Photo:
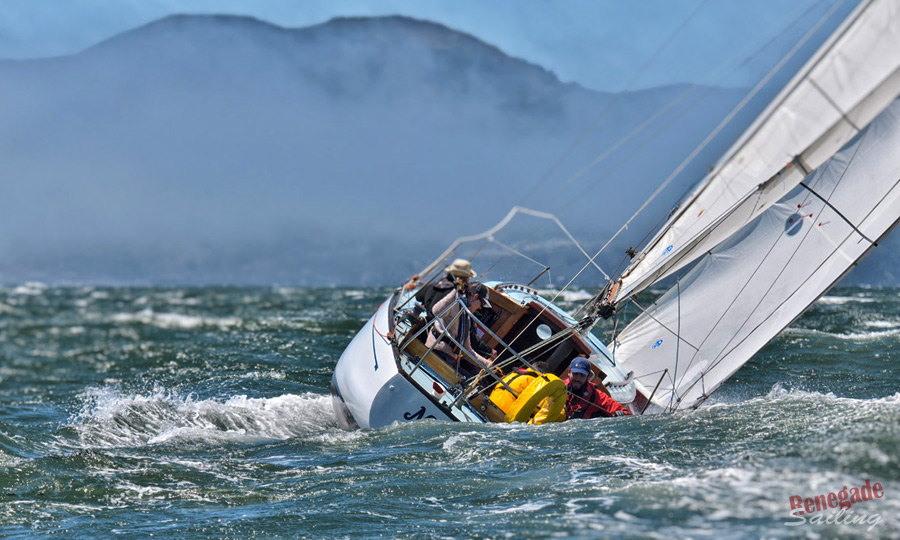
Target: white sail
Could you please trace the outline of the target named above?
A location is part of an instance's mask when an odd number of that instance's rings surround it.
[[[682,279],[616,337],[612,348],[619,364],[634,372],[641,391],[648,397],[655,391],[652,403],[669,411],[699,405],[705,398],[846,273],[900,220],[900,100],[895,102],[853,141],[805,181],[723,244],[704,256]]]
[[[622,275],[618,296],[621,300],[683,267],[725,239],[795,187],[811,169],[816,168],[854,136],[900,94],[900,3],[893,0],[874,0],[860,5],[806,64],[707,177],[693,190],[677,213],[673,215]]]

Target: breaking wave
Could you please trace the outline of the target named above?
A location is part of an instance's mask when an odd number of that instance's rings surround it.
[[[241,319],[230,317],[202,317],[173,313],[157,313],[148,308],[136,313],[121,313],[111,316],[113,322],[121,324],[132,324],[136,323],[154,326],[166,329],[193,329],[203,327],[217,327],[223,330],[241,325]]]
[[[854,332],[844,333],[830,332],[809,328],[802,328],[790,327],[782,333],[788,335],[819,337],[828,337],[842,340],[857,341],[861,341],[876,340],[897,335],[900,335],[900,328],[891,326],[890,329],[877,331],[863,332]],[[870,325],[877,328],[881,326]]]
[[[819,304],[842,305],[852,303],[871,303],[877,301],[873,298],[854,296],[824,296],[815,302]]]
[[[595,294],[582,289],[576,290],[563,290],[561,291],[557,289],[541,289],[539,292],[544,296],[566,302],[582,302],[591,299]]]
[[[875,406],[900,407],[900,393],[882,397],[864,399],[838,396],[831,392],[824,393],[806,390],[779,382],[773,385],[765,395],[751,395],[740,392],[720,392],[714,395],[696,411],[688,411],[687,414],[695,414],[707,410],[723,407],[743,408],[749,405],[755,405],[784,401],[803,401],[844,406],[859,406],[866,407]]]
[[[765,397],[769,399],[808,399],[823,400],[840,404],[875,404],[900,406],[900,392],[879,398],[869,399],[865,399],[845,397],[840,397],[830,392],[826,393],[811,391],[795,388],[790,388],[780,383],[775,383]]]
[[[82,396],[84,403],[81,410],[70,422],[69,427],[75,430],[78,448],[115,447],[136,447],[174,442],[256,443],[302,437],[311,437],[334,431],[338,426],[333,414],[330,397],[318,394],[286,395],[270,398],[249,398],[245,396],[236,396],[226,399],[196,399],[192,395],[181,396],[176,393],[160,390],[148,395],[125,395],[113,389],[89,389]]]
[[[14,295],[35,296],[44,294],[48,290],[49,286],[41,282],[28,282],[24,284],[17,286],[10,291]]]
[[[864,325],[871,328],[894,329],[900,328],[900,324],[896,321],[878,320],[876,321],[868,321],[864,322]]]

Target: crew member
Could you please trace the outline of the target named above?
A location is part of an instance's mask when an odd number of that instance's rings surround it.
[[[444,269],[446,273],[438,280],[423,286],[415,295],[416,300],[423,306],[428,321],[434,317],[433,306],[453,290],[457,290],[465,292],[468,288],[469,280],[477,276],[469,261],[464,259],[457,259]]]
[[[587,419],[598,417],[605,417],[629,415],[629,411],[604,392],[599,389],[594,383],[589,380],[592,376],[589,360],[582,355],[573,359],[569,367],[570,376],[565,381],[569,393],[565,409],[568,419],[578,418]]]
[[[483,283],[473,283],[465,294],[459,292],[448,294],[434,305],[435,320],[428,333],[426,345],[445,360],[452,365],[458,368],[459,372],[466,376],[474,375],[482,369],[478,362],[489,367],[494,359],[480,355],[472,346],[472,340],[476,339],[474,319],[465,313],[455,318],[462,308],[457,300],[463,297],[470,312],[492,307],[489,301],[489,289]],[[453,337],[466,351],[461,350],[447,335]],[[465,359],[465,363],[459,361]]]

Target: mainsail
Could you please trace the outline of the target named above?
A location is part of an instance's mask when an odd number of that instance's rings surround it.
[[[900,100],[894,102],[849,144],[793,190],[726,241],[699,259],[694,267],[648,309],[614,338],[613,349],[618,362],[634,373],[645,396],[653,394],[652,403],[666,411],[696,406],[855,265],[900,220]]]
[[[853,137],[900,94],[900,3],[890,0],[872,0],[860,4],[795,76],[710,173],[690,193],[681,207],[637,256],[621,277],[618,298],[622,300],[690,263],[724,240],[793,189],[812,170],[818,167]]]

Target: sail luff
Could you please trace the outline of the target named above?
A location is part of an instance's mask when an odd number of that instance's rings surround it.
[[[882,0],[875,0],[859,6],[732,148],[717,168],[696,187],[680,210],[664,225],[622,275],[618,298],[625,298],[690,263],[767,208],[801,181],[809,170],[814,169],[844,144],[900,94],[900,5]]]

